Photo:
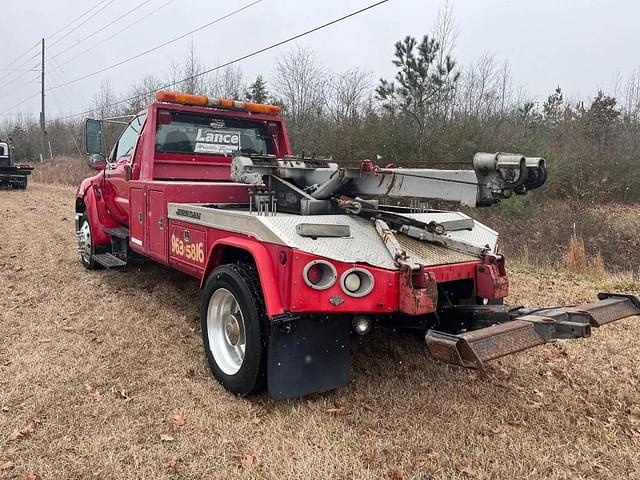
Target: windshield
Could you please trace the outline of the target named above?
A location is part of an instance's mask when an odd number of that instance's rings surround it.
[[[173,111],[159,110],[158,115],[158,124],[156,136],[156,152],[169,153],[178,153],[231,156],[238,151],[244,153],[273,154],[272,139],[268,136],[265,122],[233,118],[228,118]]]

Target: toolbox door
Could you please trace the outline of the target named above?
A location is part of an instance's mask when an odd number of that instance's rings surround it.
[[[147,193],[148,211],[147,220],[148,242],[148,255],[167,264],[167,234],[168,230],[167,219],[167,215],[166,192],[159,190],[149,190]]]
[[[133,250],[142,253],[146,253],[145,234],[145,201],[143,188],[135,187],[130,188],[130,208],[129,229],[130,245]]]

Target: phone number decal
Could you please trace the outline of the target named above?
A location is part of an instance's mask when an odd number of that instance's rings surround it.
[[[182,257],[187,260],[198,263],[204,263],[205,257],[203,242],[195,243],[186,243],[172,234],[171,239],[171,250],[172,254]]]

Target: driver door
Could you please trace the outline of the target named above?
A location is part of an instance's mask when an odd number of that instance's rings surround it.
[[[128,225],[129,221],[129,192],[128,183],[131,178],[135,149],[147,114],[143,114],[138,116],[132,120],[122,133],[118,141],[115,145],[110,155],[109,162],[105,170],[105,178],[109,186],[109,194],[104,197],[111,214],[119,223]]]

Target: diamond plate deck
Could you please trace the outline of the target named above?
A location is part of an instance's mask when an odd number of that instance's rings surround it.
[[[169,203],[169,218],[195,224],[232,231],[250,236],[262,241],[287,246],[319,256],[347,263],[363,263],[391,270],[398,269],[371,221],[362,218],[344,214],[338,215],[310,215],[304,216],[282,213],[271,216],[259,216],[255,213],[237,209],[223,209],[205,205]],[[397,234],[398,239],[409,254],[415,256],[415,261],[426,266],[432,266],[477,260],[474,256],[458,252]],[[352,237],[328,238],[312,238],[300,236],[296,231],[296,226],[301,223],[309,223],[321,225],[349,225]],[[497,241],[497,233],[476,221],[474,230],[449,232],[452,237],[471,242],[480,246],[488,245],[493,252]],[[430,212],[407,215],[423,222],[452,220],[469,217],[459,212]]]

